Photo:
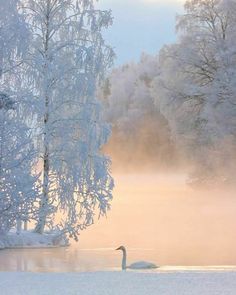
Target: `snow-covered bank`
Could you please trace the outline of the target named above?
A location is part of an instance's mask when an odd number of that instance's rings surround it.
[[[1,295],[50,295],[54,294],[59,295],[74,295],[78,294],[89,295],[236,295],[236,272],[212,273],[195,272],[171,273],[147,273],[125,272],[108,272],[86,273],[26,273],[4,272],[0,274],[0,285]]]
[[[66,238],[55,233],[52,233],[38,234],[31,231],[22,231],[19,235],[15,232],[11,232],[6,235],[0,236],[0,249],[26,248],[36,248],[61,247],[66,246],[68,245],[68,241]]]

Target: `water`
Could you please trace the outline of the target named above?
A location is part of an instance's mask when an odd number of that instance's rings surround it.
[[[73,247],[54,249],[28,249],[6,250],[0,252],[0,271],[16,271],[39,272],[81,272],[104,271],[120,271],[121,269],[120,265],[121,261],[119,253],[117,253],[112,249],[81,249],[71,246]],[[221,271],[236,271],[236,266],[222,266],[160,266],[160,268],[156,270],[150,270],[147,272],[174,272],[197,271],[203,272],[214,271],[214,272]],[[155,256],[155,251],[147,249],[131,249],[129,252],[130,261],[134,261],[133,257],[140,255],[140,251],[146,257],[150,257]]]
[[[235,270],[236,260],[236,202],[235,193],[222,191],[194,191],[185,185],[185,177],[181,175],[124,175],[116,175],[116,186],[112,208],[107,217],[100,220],[93,226],[81,233],[79,243],[72,243],[71,247],[56,249],[28,249],[6,250],[0,251],[0,271],[67,272],[76,272],[108,270],[119,270],[121,263],[121,253],[113,249],[121,245],[125,245],[128,251],[128,263],[143,260],[149,261],[162,266],[158,271],[174,271],[197,270],[204,271],[215,270]]]
[[[72,247],[53,249],[28,249],[6,250],[0,252],[0,271],[21,271],[44,272],[84,272],[89,271],[108,270],[115,269],[116,262],[112,260],[111,250],[102,251],[98,250],[81,250],[76,247]]]

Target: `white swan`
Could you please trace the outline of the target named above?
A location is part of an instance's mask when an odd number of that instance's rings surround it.
[[[127,266],[126,263],[127,255],[126,248],[123,246],[121,246],[116,249],[117,250],[121,250],[123,254],[122,263],[122,270],[129,269],[154,269],[159,267],[157,266],[153,263],[142,261],[137,262],[130,264],[132,265]]]

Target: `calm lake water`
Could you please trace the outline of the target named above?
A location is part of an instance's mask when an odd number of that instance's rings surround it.
[[[39,272],[80,272],[103,271],[117,271],[121,270],[120,265],[121,261],[119,253],[114,253],[114,249],[81,249],[74,247],[69,248],[53,249],[31,249],[5,250],[0,252],[0,271],[16,271]],[[195,271],[236,271],[236,266],[222,266],[162,266],[156,270],[151,270],[147,272],[172,272]],[[131,249],[129,252],[130,261],[135,261],[134,257],[141,256],[140,252],[144,258],[152,258],[157,256],[154,250],[137,249]]]
[[[115,175],[116,187],[114,193],[114,200],[112,204],[112,208],[107,217],[97,221],[95,225],[82,232],[78,243],[72,242],[70,247],[55,249],[28,249],[6,250],[0,251],[0,271],[26,271],[45,272],[49,271],[62,272],[112,270],[119,270],[121,262],[121,253],[113,249],[121,245],[125,245],[128,251],[128,264],[140,260],[147,260],[162,266],[158,271],[211,270],[235,270],[236,260],[236,200],[234,192],[218,191],[195,191],[188,187],[184,175],[133,175]],[[191,267],[196,264],[200,267]]]

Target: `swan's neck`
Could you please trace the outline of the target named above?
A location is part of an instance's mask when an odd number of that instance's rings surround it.
[[[127,254],[125,249],[121,251],[123,252],[122,264],[122,268],[124,271],[127,267],[126,264]]]

